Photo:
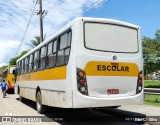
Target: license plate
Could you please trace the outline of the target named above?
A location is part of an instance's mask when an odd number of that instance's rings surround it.
[[[109,94],[119,94],[119,89],[108,89],[107,92]]]

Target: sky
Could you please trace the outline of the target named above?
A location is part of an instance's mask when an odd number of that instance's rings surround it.
[[[44,33],[48,36],[54,33],[58,29],[63,26],[68,22],[77,17],[81,16],[88,17],[109,18],[123,21],[131,23],[140,26],[142,31],[142,37],[144,36],[154,38],[155,33],[158,28],[160,28],[160,0],[105,0],[105,3],[100,3],[104,0],[43,0],[43,9],[47,12],[43,19],[43,23]],[[0,66],[7,65],[10,59],[20,54],[23,50],[32,49],[25,43],[29,43],[35,36],[39,36],[39,17],[36,13],[39,9],[39,4],[35,4],[37,0],[0,0]],[[28,27],[25,37],[24,36],[25,30],[31,16],[31,12],[35,6],[35,10]]]

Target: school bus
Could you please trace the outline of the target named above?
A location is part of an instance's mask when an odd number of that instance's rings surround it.
[[[17,78],[18,90],[21,99],[26,98],[36,102],[37,111],[41,114],[44,110],[46,105],[49,106],[65,108],[79,108],[102,107],[135,104],[143,104],[143,70],[142,47],[140,27],[132,24],[112,19],[94,18],[81,17],[74,20],[65,26],[36,47],[34,48],[18,60],[16,65],[18,74]]]
[[[14,92],[15,82],[15,75],[13,74],[13,70],[14,71],[16,66],[12,65],[10,66],[8,66],[3,72],[2,76],[2,80],[5,80],[7,84],[7,88],[8,88],[7,92],[11,91]]]

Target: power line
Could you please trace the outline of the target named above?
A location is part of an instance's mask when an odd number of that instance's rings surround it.
[[[90,13],[97,9],[97,8],[102,6],[110,1],[111,0],[103,0],[100,2],[98,1],[92,4],[91,7],[90,7],[81,14],[77,16],[76,17],[80,17]],[[72,18],[76,18],[74,17],[72,17],[69,19],[64,23],[59,26],[55,27],[56,30],[54,32],[48,33],[50,34],[46,37],[52,36],[51,35],[57,31],[62,27],[68,23],[70,21],[74,19]]]
[[[28,22],[26,26],[26,28],[24,32],[23,36],[21,40],[21,42],[16,53],[16,55],[17,55],[19,51],[24,40],[29,27],[33,14],[35,10],[36,5],[38,0],[35,2],[35,5],[33,6],[33,10],[32,8],[31,11],[30,16]],[[34,2],[33,0],[33,5],[34,3]]]
[[[109,0],[102,0],[101,2],[97,2],[92,4],[93,6],[94,7],[92,7],[88,9],[83,13],[80,15],[79,16],[79,17],[82,16],[86,15],[92,12],[98,8],[99,7],[103,6],[105,3],[111,1]],[[94,6],[94,5],[95,3],[97,5]]]
[[[30,6],[30,10],[29,19],[31,17],[34,6],[34,0],[33,0],[31,5]],[[28,19],[28,21],[29,21],[29,20]]]

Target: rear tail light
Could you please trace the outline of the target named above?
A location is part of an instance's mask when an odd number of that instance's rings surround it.
[[[86,75],[84,71],[79,68],[77,68],[77,86],[78,90],[81,94],[88,95],[88,89],[87,84]]]
[[[77,82],[79,82],[79,84],[83,86],[86,82],[85,79],[81,79]]]
[[[143,74],[142,76],[142,73],[139,73],[138,77],[139,75],[139,78],[142,78]]]
[[[80,78],[83,78],[85,75],[85,73],[81,71],[77,73]]]
[[[140,84],[142,84],[142,80],[141,79],[137,82]]]
[[[138,75],[137,81],[137,85],[136,94],[138,94],[142,91],[143,87],[143,75],[141,70]]]

